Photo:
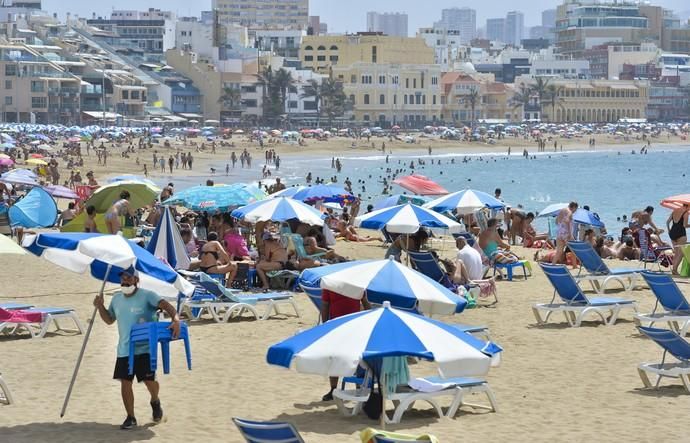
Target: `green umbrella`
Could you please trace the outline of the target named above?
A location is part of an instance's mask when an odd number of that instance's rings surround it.
[[[136,181],[119,181],[101,187],[96,190],[86,202],[85,206],[93,205],[98,213],[104,213],[111,207],[113,203],[120,199],[121,192],[127,190],[130,194],[129,200],[131,208],[138,209],[151,204],[157,198],[162,190],[148,183]]]

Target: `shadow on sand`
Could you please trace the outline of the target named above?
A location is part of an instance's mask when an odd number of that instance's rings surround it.
[[[136,441],[144,441],[152,439],[155,435],[153,431],[149,429],[150,425],[143,425],[135,429],[126,431],[120,430],[118,425],[90,422],[65,422],[63,423],[34,423],[5,427],[0,427],[1,441],[14,443],[45,442],[49,441],[53,443],[82,441],[118,443],[128,443]]]

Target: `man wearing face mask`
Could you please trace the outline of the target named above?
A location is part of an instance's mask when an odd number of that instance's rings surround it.
[[[134,374],[130,375],[128,364],[130,333],[132,326],[141,323],[157,321],[156,316],[158,308],[164,311],[173,319],[170,328],[175,339],[179,336],[180,327],[179,318],[175,309],[172,305],[153,292],[142,288],[138,288],[139,279],[135,271],[130,269],[120,273],[121,285],[120,290],[115,292],[108,308],[104,306],[103,295],[98,295],[93,302],[105,324],[110,325],[117,321],[119,336],[117,351],[117,358],[113,378],[121,381],[121,393],[127,416],[120,429],[131,429],[137,426],[134,409],[133,379],[136,374],[137,381],[146,385],[151,397],[150,403],[154,422],[160,422],[163,417],[163,412],[159,398],[159,384],[156,380],[155,371],[150,370],[149,346],[147,342],[137,343],[135,347],[134,368]]]

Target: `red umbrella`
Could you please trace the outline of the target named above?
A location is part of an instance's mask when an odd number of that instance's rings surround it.
[[[412,175],[399,178],[392,182],[418,195],[442,195],[450,193],[446,189],[423,175],[413,174]]]
[[[34,153],[33,153],[28,156],[31,158],[41,159],[45,157],[42,154]]]
[[[677,209],[685,204],[690,205],[690,194],[681,194],[683,195],[678,195],[666,198],[661,201],[661,206],[671,209]]]

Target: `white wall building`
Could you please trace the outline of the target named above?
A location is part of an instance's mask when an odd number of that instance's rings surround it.
[[[367,32],[380,32],[386,35],[402,37],[408,37],[408,16],[406,13],[394,12],[389,12],[381,13],[371,11],[367,13]]]
[[[505,18],[491,18],[486,20],[486,38],[492,41],[498,41],[505,42],[505,34],[506,22]]]
[[[524,14],[519,11],[509,11],[506,16],[505,23],[505,42],[519,47],[524,36]]]
[[[449,30],[455,30],[459,31],[461,43],[468,43],[477,36],[476,15],[476,10],[466,7],[460,8],[454,7],[456,8],[447,8],[442,10],[442,17],[440,21],[435,23],[434,26],[438,28],[443,27]]]
[[[420,28],[416,36],[423,38],[428,46],[434,49],[435,57],[435,63],[441,65],[444,70],[453,65],[456,61],[463,60],[467,57],[469,46],[462,43],[461,31],[457,30],[450,30],[443,27],[434,27],[430,28]]]

